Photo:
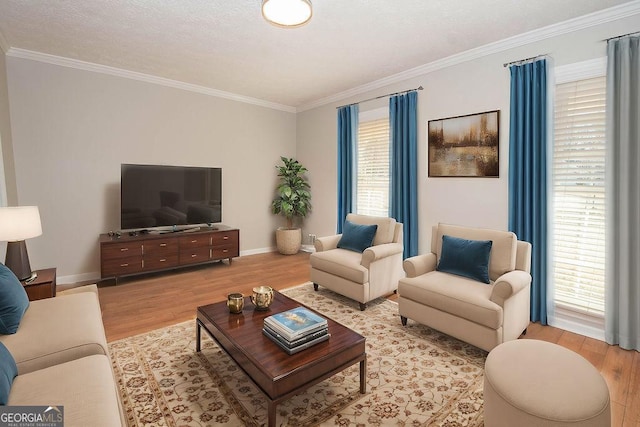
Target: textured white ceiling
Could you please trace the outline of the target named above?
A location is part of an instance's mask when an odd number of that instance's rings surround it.
[[[296,107],[465,51],[519,34],[624,3],[629,0],[313,0],[314,14],[310,24],[296,29],[284,29],[272,26],[262,19],[258,0],[0,0],[0,32],[9,48],[29,50],[152,75],[285,105]]]

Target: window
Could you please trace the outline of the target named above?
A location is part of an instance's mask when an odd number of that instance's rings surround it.
[[[356,213],[360,214],[378,216],[389,216],[389,166],[390,156],[389,125],[388,112],[384,109],[360,114],[359,121],[357,151]]]
[[[573,312],[577,318],[604,318],[605,256],[605,128],[606,80],[604,76],[556,84],[555,92],[555,116],[552,172],[553,214],[553,233],[551,241],[553,258],[552,275],[554,285],[556,310],[562,312]]]

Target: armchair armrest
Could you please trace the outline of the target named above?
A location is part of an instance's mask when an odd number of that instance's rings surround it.
[[[503,306],[504,306],[504,301],[508,299],[513,295],[528,287],[532,279],[530,274],[524,271],[518,270],[513,270],[502,275],[496,280],[490,298],[491,301]]]
[[[361,265],[365,267],[365,268],[369,268],[370,264],[375,261],[384,258],[403,252],[403,245],[399,243],[387,243],[368,247],[363,253],[361,261]]]
[[[412,278],[427,273],[436,269],[436,260],[437,262],[436,254],[432,253],[418,255],[410,258],[405,259],[403,263],[403,268],[408,278]]]
[[[332,249],[336,249],[339,241],[342,235],[338,233],[338,235],[327,236],[318,238],[315,240],[314,245],[316,252],[320,252]]]

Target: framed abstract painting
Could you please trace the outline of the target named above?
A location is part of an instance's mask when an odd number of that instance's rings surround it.
[[[499,110],[428,121],[428,177],[499,177]]]

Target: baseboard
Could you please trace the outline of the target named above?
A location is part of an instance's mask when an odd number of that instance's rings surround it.
[[[100,272],[92,272],[90,273],[85,273],[74,275],[61,276],[57,276],[56,281],[57,285],[61,285],[76,284],[85,282],[87,283],[92,282],[96,282],[100,281]]]
[[[240,252],[240,256],[252,255],[266,253],[278,251],[276,247],[268,247],[266,248],[260,248],[242,251]]]

